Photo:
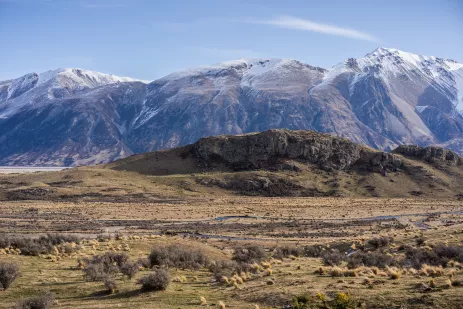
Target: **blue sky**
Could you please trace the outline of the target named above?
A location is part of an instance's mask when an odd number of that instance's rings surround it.
[[[350,57],[360,57],[380,46],[394,48],[425,55],[433,55],[463,62],[463,1],[457,0],[390,0],[386,1],[360,0],[353,1],[269,0],[83,0],[0,0],[0,80],[17,77],[28,72],[40,72],[61,67],[77,67],[124,76],[150,80],[160,77],[177,70],[241,58],[292,58],[317,66],[328,68]]]

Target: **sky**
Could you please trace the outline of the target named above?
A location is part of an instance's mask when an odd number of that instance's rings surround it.
[[[166,0],[0,0],[0,80],[15,78],[30,72],[42,72],[58,68],[74,67],[147,80],[153,80],[176,71],[242,58],[291,58],[316,66],[328,68],[351,57],[361,57],[379,47],[394,48],[423,55],[431,55],[463,62],[463,0],[390,0],[386,1],[360,0],[353,1],[331,0]]]

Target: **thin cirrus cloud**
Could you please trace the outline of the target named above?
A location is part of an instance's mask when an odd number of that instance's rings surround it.
[[[373,42],[379,42],[379,39],[367,33],[358,30],[327,24],[315,22],[312,21],[291,16],[280,16],[275,18],[266,20],[258,20],[252,19],[244,20],[245,23],[262,24],[269,25],[281,28],[321,33],[325,34],[345,37],[359,40],[363,40]]]

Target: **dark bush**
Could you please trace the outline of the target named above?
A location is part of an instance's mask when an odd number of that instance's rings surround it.
[[[321,257],[324,253],[327,247],[320,245],[316,244],[318,245],[312,245],[306,246],[303,248],[304,252],[304,254],[306,257],[310,257],[317,258]]]
[[[151,268],[155,266],[174,267],[184,269],[198,269],[203,267],[207,267],[209,260],[208,256],[201,250],[188,247],[177,244],[172,245],[154,248],[151,252],[148,258],[149,262]]]
[[[51,308],[54,302],[54,294],[49,292],[47,292],[47,293],[41,296],[36,297],[27,299],[26,300],[22,300],[17,303],[14,308],[17,309],[46,309]]]
[[[130,263],[128,261],[128,257],[126,253],[121,253],[107,252],[107,253],[89,258],[83,259],[83,262],[85,266],[82,270],[86,281],[100,281],[107,277],[109,277],[119,272],[123,272],[124,267],[124,271],[128,271],[126,264]],[[126,272],[122,274],[128,275]]]
[[[425,245],[426,241],[426,239],[422,237],[417,238],[415,239],[415,243],[417,246],[421,246]]]
[[[267,254],[264,248],[260,246],[256,245],[248,245],[236,248],[235,249],[232,258],[235,261],[239,263],[258,263],[266,259],[267,258]]]
[[[170,282],[170,276],[167,270],[165,269],[159,269],[154,272],[143,277],[137,283],[142,285],[142,290],[147,291],[158,291],[165,290],[168,286]]]
[[[272,257],[274,257],[272,258],[281,259],[286,258],[290,256],[296,256],[296,257],[304,255],[304,249],[299,247],[291,246],[281,246],[274,249]]]
[[[16,264],[5,262],[0,262],[0,289],[7,290],[10,286],[20,275],[19,268]]]
[[[37,239],[28,238],[20,237],[11,237],[3,235],[0,238],[0,248],[9,248],[9,247],[20,250],[22,255],[35,256],[42,254],[48,254],[52,252],[54,246],[63,246],[72,242],[76,243],[80,243],[80,239],[76,236],[60,234],[49,234],[46,236],[42,236]],[[71,253],[77,250],[78,248],[74,248],[70,246],[65,246],[64,251],[67,253]]]
[[[308,309],[312,301],[310,295],[306,294],[302,295],[293,297],[291,307],[291,309]]]
[[[131,279],[138,273],[139,269],[139,265],[138,263],[126,262],[120,267],[120,272],[124,275]]]
[[[439,244],[434,247],[433,250],[436,254],[438,256],[443,259],[454,260],[463,263],[463,246],[453,245],[449,245]]]
[[[420,269],[424,263],[425,264],[436,266],[441,265],[445,266],[448,260],[444,261],[433,251],[423,248],[405,247],[405,258],[403,262],[403,266],[408,267],[412,267],[416,269]]]
[[[384,237],[386,236],[382,237],[373,238],[367,241],[367,245],[368,245],[376,249],[383,247],[387,247],[388,246],[393,242],[393,238],[391,237]]]
[[[150,260],[147,258],[140,258],[137,260],[137,264],[145,268],[150,268]]]
[[[335,266],[339,265],[346,259],[346,255],[342,253],[337,250],[334,250],[330,252],[326,252],[322,257],[322,258],[324,265],[329,266]]]
[[[107,277],[103,279],[103,281],[104,285],[108,293],[114,293],[117,288],[117,286],[116,282],[113,278]]]
[[[233,275],[234,273],[244,271],[245,273],[248,269],[239,269],[239,264],[234,261],[226,260],[217,260],[219,261],[215,261],[209,265],[209,271],[213,273],[214,277],[217,281],[221,281],[222,277],[224,276],[228,277]]]
[[[347,262],[347,267],[353,269],[362,266],[384,268],[394,265],[396,263],[392,256],[383,253],[377,252],[367,252],[369,253],[361,252],[357,252],[348,257]]]
[[[103,264],[99,263],[93,263],[85,266],[82,270],[84,274],[84,277],[85,281],[100,281],[102,280],[111,274],[113,274],[117,272],[117,267],[115,266],[109,271]]]

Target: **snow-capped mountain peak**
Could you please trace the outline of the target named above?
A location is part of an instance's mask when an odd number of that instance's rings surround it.
[[[174,73],[145,85],[129,79],[81,69],[60,69],[39,73],[30,73],[16,79],[0,82],[0,148],[0,164],[49,164],[74,165],[106,162],[129,154],[173,147],[191,143],[204,136],[262,131],[272,128],[306,129],[332,133],[380,149],[390,150],[401,144],[444,145],[462,153],[463,117],[463,65],[455,61],[436,57],[418,55],[391,48],[379,48],[362,57],[349,59],[327,70],[290,59],[240,59]]]
[[[77,84],[83,86],[89,87],[93,87],[115,83],[120,82],[128,82],[141,81],[132,78],[126,77],[121,77],[114,75],[107,74],[78,68],[60,68],[58,69],[44,72],[39,74],[39,79],[38,84],[44,83],[52,80],[56,82],[62,81],[64,79],[73,81]]]
[[[445,59],[433,56],[427,56],[419,55],[391,48],[380,47],[361,58],[351,58],[335,66],[327,75],[327,79],[330,80],[342,73],[349,72],[358,74],[355,80],[364,75],[371,75],[385,82],[389,89],[401,87],[404,86],[396,83],[400,81],[403,85],[408,83],[409,91],[422,91],[430,87],[447,97],[448,100],[452,102],[458,112],[463,112],[463,64],[450,59]],[[410,102],[415,106],[417,103]]]

